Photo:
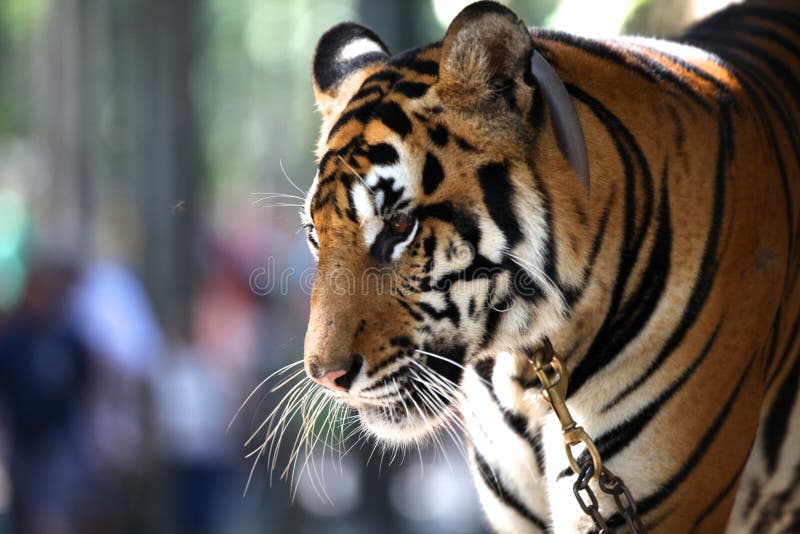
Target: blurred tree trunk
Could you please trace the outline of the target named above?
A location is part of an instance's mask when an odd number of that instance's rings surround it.
[[[359,20],[378,34],[393,54],[428,43],[431,39],[430,35],[437,35],[439,31],[430,0],[383,0],[379,1],[369,0],[358,0],[358,7]],[[442,38],[438,35],[435,39]]]
[[[135,38],[134,43],[150,48],[142,57],[151,59],[143,66],[143,111],[146,117],[140,135],[143,168],[140,175],[142,211],[144,215],[146,254],[145,275],[158,308],[172,334],[188,336],[188,322],[197,255],[198,231],[197,227],[200,175],[199,137],[191,90],[192,67],[199,48],[197,27],[200,3],[193,0],[148,1],[128,0],[136,10],[141,23],[132,27],[147,34]],[[136,102],[130,102],[126,109],[137,110]]]
[[[80,260],[109,255],[125,258],[145,258],[139,269],[169,334],[186,336],[198,245],[198,222],[203,181],[197,122],[191,91],[192,68],[202,44],[198,36],[202,4],[193,0],[61,0],[52,3],[50,27],[43,65],[37,76],[43,88],[38,117],[39,127],[45,134],[51,190],[43,231],[46,244],[60,253],[70,253]]]

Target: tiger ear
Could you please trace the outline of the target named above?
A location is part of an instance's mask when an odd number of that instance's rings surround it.
[[[499,90],[530,80],[527,75],[533,50],[532,39],[526,27],[513,11],[495,2],[481,1],[469,5],[460,12],[449,26],[443,41],[439,69],[438,93],[455,105],[470,109],[490,101],[497,96]]]
[[[323,119],[323,125],[339,115],[367,77],[386,62],[389,56],[387,47],[373,31],[356,23],[346,22],[335,26],[322,35],[315,50],[312,73],[314,93],[317,105]]]

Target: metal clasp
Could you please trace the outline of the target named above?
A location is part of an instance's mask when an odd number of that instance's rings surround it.
[[[595,480],[599,477],[602,470],[602,461],[597,447],[582,427],[578,426],[571,414],[566,404],[568,381],[568,371],[562,362],[555,354],[549,340],[545,339],[542,347],[532,355],[531,362],[543,389],[542,394],[543,398],[550,404],[561,424],[567,458],[571,467],[576,474],[581,473],[581,468],[573,452],[573,447],[579,444],[583,444],[591,457],[594,469],[592,479]]]

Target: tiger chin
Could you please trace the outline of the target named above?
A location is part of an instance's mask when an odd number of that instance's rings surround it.
[[[496,532],[578,532],[594,528],[572,493],[577,474],[568,466],[559,422],[543,399],[528,356],[549,341],[569,371],[568,408],[595,442],[604,463],[627,483],[648,532],[772,531],[797,520],[800,402],[795,402],[800,371],[798,362],[800,174],[797,89],[800,65],[792,44],[800,41],[800,12],[796,3],[762,0],[731,7],[694,26],[676,42],[642,38],[586,39],[559,32],[527,28],[511,10],[490,1],[470,4],[453,20],[441,41],[393,56],[375,32],[351,22],[333,27],[320,38],[313,60],[313,89],[322,120],[317,171],[301,215],[317,265],[303,357],[307,375],[338,401],[357,410],[364,427],[390,446],[420,442],[434,432],[465,428],[476,487],[490,524]],[[612,528],[624,530],[625,516],[592,480],[600,513]]]

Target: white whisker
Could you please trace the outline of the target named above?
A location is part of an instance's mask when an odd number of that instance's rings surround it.
[[[299,360],[291,363],[277,370],[268,376],[257,385],[245,399],[235,413],[230,422],[225,432],[229,432],[232,426],[246,404],[247,404],[260,388],[264,386],[270,380],[275,376],[282,373],[295,366],[303,363],[303,360]]]
[[[284,167],[281,159],[279,159],[279,165],[284,176],[287,180],[301,195],[305,196],[307,193],[300,188],[296,184],[288,175]]]
[[[344,159],[341,155],[337,155],[338,159],[348,168],[353,175],[357,177],[370,192],[370,193],[374,194],[374,191],[360,174],[351,166]]]
[[[566,303],[563,295],[558,286],[547,274],[547,273],[539,269],[534,265],[526,260],[510,252],[506,252],[506,255],[514,261],[518,265],[524,269],[535,278],[539,278],[545,281],[550,291],[558,301],[559,311],[566,310]]]
[[[444,361],[453,365],[465,371],[468,369],[465,366],[446,357],[426,351],[420,349],[416,349],[415,352]],[[482,382],[491,387],[490,383],[481,377],[478,377]],[[441,377],[449,380],[445,377]]]
[[[262,199],[277,198],[283,198],[304,201],[306,198],[296,195],[283,193],[269,192],[252,192],[251,195],[258,196]]]

